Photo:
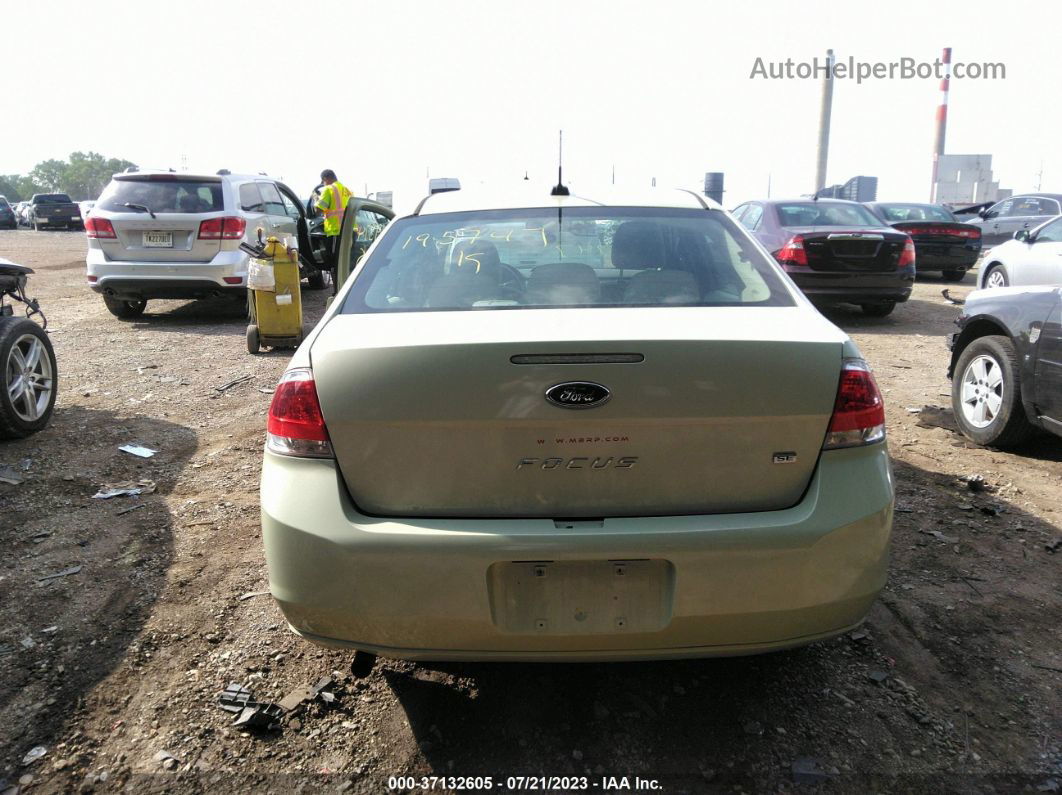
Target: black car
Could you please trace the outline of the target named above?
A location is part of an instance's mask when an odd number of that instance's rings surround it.
[[[960,330],[949,338],[951,358],[948,374],[952,381],[952,402],[956,423],[966,437],[979,444],[1005,448],[1020,445],[1040,429],[1062,436],[1062,287],[1055,285],[980,291],[971,295],[956,322]]]
[[[979,226],[962,222],[948,209],[940,205],[916,203],[888,203],[876,202],[865,205],[876,215],[894,228],[909,235],[914,242],[918,273],[941,272],[945,279],[961,280],[968,269],[976,263],[982,247],[982,233]]]
[[[816,304],[851,303],[859,305],[867,315],[887,316],[898,303],[909,299],[915,277],[915,248],[910,236],[889,226],[861,204],[849,201],[797,199],[752,201],[738,206],[732,213],[770,251],[801,290]]]
[[[17,219],[12,207],[4,197],[0,197],[0,228],[17,229]]]

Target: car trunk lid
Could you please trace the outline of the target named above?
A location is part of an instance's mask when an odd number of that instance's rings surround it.
[[[817,226],[787,229],[789,235],[801,235],[809,267],[816,271],[895,272],[907,237],[902,233],[885,228],[866,229],[862,228]]]
[[[390,516],[536,517],[563,518],[689,514],[779,510],[795,504],[803,495],[814,469],[833,408],[841,364],[843,333],[804,307],[785,308],[611,309],[588,313],[556,310],[361,314],[334,316],[315,340],[310,354],[321,405],[340,469],[353,501],[365,513]],[[553,405],[545,396],[553,386],[583,381],[606,387],[611,398],[593,408],[578,410]]]

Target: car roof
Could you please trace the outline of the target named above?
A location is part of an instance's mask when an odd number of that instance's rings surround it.
[[[1036,198],[1048,198],[1056,200],[1062,200],[1062,194],[1054,193],[1023,193],[1010,196],[1005,199],[998,200],[997,203],[1011,199]]]
[[[234,174],[228,173],[220,174],[215,173],[211,174],[187,172],[178,172],[162,169],[145,169],[131,172],[120,172],[112,176],[116,178],[135,178],[145,176],[166,176],[181,180],[201,180],[212,181],[233,180],[237,181],[250,180],[281,181],[276,178],[262,174]]]
[[[551,196],[551,186],[521,181],[515,186],[501,186],[495,187],[477,186],[433,194],[423,200],[413,215],[422,215],[483,210],[612,206],[723,210],[719,204],[690,190],[661,188],[638,191],[609,189],[584,191],[571,188],[571,196]]]
[[[776,199],[756,200],[762,203],[769,204],[803,203],[824,204],[830,204],[853,205],[864,206],[862,203],[848,200],[832,198],[822,198],[816,199],[809,197],[799,197],[787,199]]]

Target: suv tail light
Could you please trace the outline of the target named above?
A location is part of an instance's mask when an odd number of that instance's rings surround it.
[[[882,396],[867,364],[863,359],[848,358],[843,360],[840,380],[833,413],[823,449],[833,449],[867,445],[882,441],[885,437],[885,420]]]
[[[912,239],[908,236],[905,241],[904,246],[898,261],[897,268],[907,268],[914,267],[915,263],[915,247]]]
[[[111,221],[105,218],[90,217],[86,218],[84,224],[87,238],[112,239],[116,239],[116,234]]]
[[[317,394],[312,372],[309,368],[297,368],[285,372],[277,386],[268,412],[267,429],[267,448],[270,452],[289,456],[319,458],[333,458],[333,453]]]
[[[208,219],[201,222],[198,234],[198,239],[212,240],[225,239],[242,239],[246,229],[246,220],[241,217],[225,217]]]
[[[776,252],[775,257],[785,270],[791,266],[800,267],[808,267],[808,262],[804,246],[804,240],[801,235],[797,235],[790,238],[778,252]]]

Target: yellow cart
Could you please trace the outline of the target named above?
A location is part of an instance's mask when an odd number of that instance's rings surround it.
[[[272,268],[274,285],[272,289],[256,289],[249,286],[248,304],[250,321],[246,331],[247,350],[252,354],[258,354],[262,347],[281,348],[296,348],[303,340],[302,312],[298,255],[297,249],[289,247],[275,237],[270,237],[257,248],[248,247],[247,251],[253,251],[258,267],[267,266]]]

